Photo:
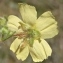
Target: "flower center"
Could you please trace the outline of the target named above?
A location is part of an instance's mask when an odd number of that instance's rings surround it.
[[[38,40],[40,43],[40,39],[41,35],[39,31],[34,28],[30,27],[29,26],[25,24],[24,26],[22,23],[21,27],[23,30],[24,31],[20,33],[15,35],[16,37],[17,35],[19,39],[21,39],[25,40],[26,38],[27,42],[27,44],[28,42],[30,46],[33,46],[34,40]]]
[[[34,46],[33,45],[35,39],[39,41],[40,43],[40,39],[41,35],[40,32],[34,29],[28,29],[27,32],[27,39],[28,41],[30,46]]]
[[[34,29],[29,29],[25,31],[15,35],[16,36],[20,39],[21,39],[25,40],[25,38],[28,42],[30,46],[33,46],[34,40],[38,40],[40,43],[40,39],[41,35],[40,32]]]
[[[40,36],[40,32],[34,29],[28,29],[27,32],[27,37],[30,38],[39,39],[41,35]]]

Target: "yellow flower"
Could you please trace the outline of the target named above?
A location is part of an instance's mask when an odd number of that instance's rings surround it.
[[[8,22],[7,23],[8,28],[12,31],[15,31],[16,32],[14,36],[16,36],[16,38],[12,43],[10,47],[10,51],[11,49],[15,54],[16,52],[16,56],[17,58],[22,60],[23,62],[28,56],[30,52],[30,54],[34,62],[39,62],[43,61],[43,60],[48,58],[48,56],[51,56],[52,50],[50,46],[48,44],[44,39],[52,38],[53,37],[58,34],[57,26],[57,22],[56,22],[54,17],[50,11],[48,11],[44,13],[37,19],[37,12],[34,6],[31,6],[27,4],[20,4],[20,11],[22,18],[22,20],[15,16],[14,15],[10,15],[8,18]]]

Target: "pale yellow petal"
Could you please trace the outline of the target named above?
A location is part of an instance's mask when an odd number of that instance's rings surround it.
[[[23,4],[20,4],[20,11],[22,18],[25,23],[34,24],[37,18],[37,13],[35,7],[24,3],[25,4],[21,3]]]
[[[28,44],[20,53],[16,55],[17,59],[21,60],[20,59],[23,61],[28,57],[29,53]]]
[[[43,13],[37,20],[35,25],[38,30],[41,31],[42,35],[42,38],[47,39],[47,38],[51,38],[58,34],[57,25],[57,23],[54,17],[50,11],[46,11],[48,12]]]
[[[57,23],[54,24],[45,29],[41,31],[42,38],[47,39],[47,38],[51,38],[58,34]]]
[[[36,24],[36,26],[38,30],[42,30],[46,28],[55,23],[56,23],[55,19],[52,17],[52,13],[49,11],[48,11],[44,13],[37,19]]]
[[[34,62],[40,62],[44,60],[45,58],[46,60],[46,56],[43,46],[37,41],[39,40],[35,40],[33,46],[34,47],[30,47],[30,53],[32,58]]]
[[[23,21],[22,20],[18,18],[18,17],[14,15],[10,15],[8,18],[8,23],[12,24],[18,27],[19,26],[20,26],[19,22]]]
[[[21,45],[22,39],[20,39],[16,38],[12,43],[10,47],[10,51],[11,49],[13,52],[17,52],[15,51],[17,50],[19,45]]]
[[[19,22],[23,23],[22,20],[19,19],[17,16],[11,15],[8,17],[8,22],[7,22],[7,25],[8,27],[11,31],[17,31],[19,26],[20,26]],[[15,29],[14,28],[15,28]],[[14,29],[14,30],[13,30]]]
[[[11,24],[8,23],[7,25],[9,30],[12,31],[17,31],[18,29],[15,25]]]
[[[20,28],[21,29],[17,29],[19,28],[14,25],[9,23],[7,25],[9,30],[13,32],[15,32],[15,34],[17,34],[21,32],[22,32],[24,31]]]
[[[48,43],[43,39],[41,39],[41,42],[40,42],[42,46],[44,49],[46,56],[47,59],[49,55],[50,57],[52,53],[52,50]]]

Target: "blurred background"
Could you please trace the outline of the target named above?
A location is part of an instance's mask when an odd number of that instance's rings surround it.
[[[41,63],[63,63],[63,0],[0,0],[0,17],[8,16],[12,14],[20,17],[19,9],[18,8],[18,4],[16,4],[21,2],[22,4],[22,2],[27,3],[31,5],[34,5],[35,6],[38,13],[38,17],[39,16],[44,12],[48,10],[50,10],[52,12],[56,19],[58,23],[58,27],[59,33],[58,35],[51,39],[49,39],[47,40],[51,47],[53,51],[52,56],[42,62],[38,62]],[[1,43],[0,44],[0,63],[34,63],[31,58],[30,56],[27,58],[28,59],[22,62],[21,60],[17,60],[17,58],[16,58],[14,53],[8,49],[10,48],[5,46],[7,45],[8,46],[9,46],[13,40],[15,38],[11,38],[7,40],[6,39],[5,44]]]

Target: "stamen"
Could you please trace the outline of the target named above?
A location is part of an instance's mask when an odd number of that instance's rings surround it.
[[[18,34],[13,35],[16,37],[18,36],[19,38],[23,38],[27,36],[27,33],[26,32],[22,32]]]

